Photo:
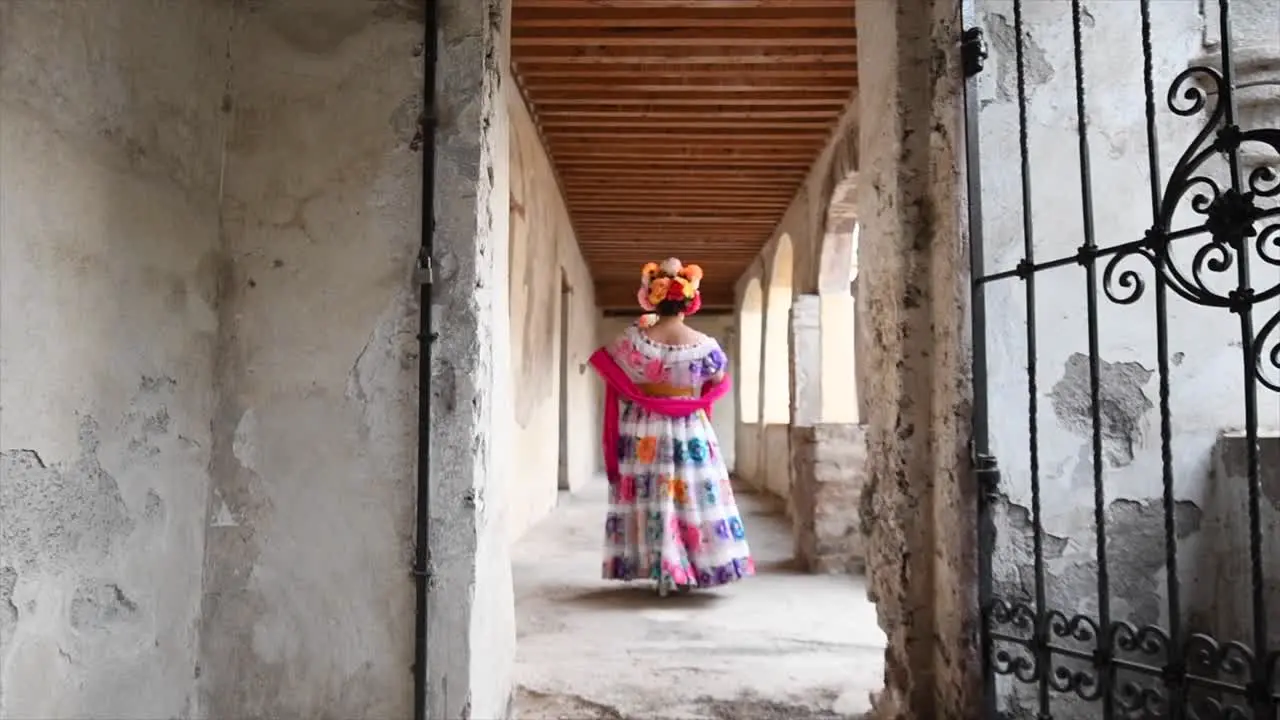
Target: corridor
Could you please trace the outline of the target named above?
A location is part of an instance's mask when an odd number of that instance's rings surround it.
[[[861,576],[803,574],[794,567],[790,526],[777,503],[755,493],[739,492],[760,574],[747,582],[702,593],[658,598],[648,583],[626,585],[599,580],[600,547],[607,488],[599,479],[573,494],[562,492],[556,510],[527,534],[513,550],[518,642],[516,716],[522,720],[556,720],[560,718],[626,720],[728,719],[743,720],[860,718],[869,708],[869,692],[882,687],[884,638]]]

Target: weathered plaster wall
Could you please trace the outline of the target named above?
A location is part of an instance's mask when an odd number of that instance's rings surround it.
[[[568,333],[567,442],[569,489],[578,489],[595,474],[598,455],[599,400],[596,383],[588,375],[587,359],[598,345],[594,286],[582,256],[551,164],[532,119],[514,83],[509,84],[506,95],[511,117],[510,164],[511,341],[514,403],[509,450],[518,461],[519,472],[510,479],[509,524],[513,541],[554,507],[558,490],[561,419],[560,394],[562,333]],[[561,327],[561,302],[569,302],[569,325]],[[562,272],[572,291],[562,295]]]
[[[221,3],[132,0],[101,2],[0,2],[0,718],[185,717],[193,712],[205,507],[209,484],[218,254],[218,188],[223,127],[222,100],[228,8]]]
[[[222,220],[227,264],[224,268],[218,381],[221,393],[214,434],[200,675],[203,712],[211,717],[400,717],[409,712],[414,592],[408,570],[413,533],[416,384],[416,289],[410,278],[419,238],[421,155],[409,149],[421,100],[420,19],[409,4],[301,0],[237,6],[228,51],[232,69],[227,104],[233,124],[227,142]]]
[[[1025,285],[1016,279],[990,286],[987,305],[993,446],[1006,478],[998,505],[997,593],[1024,602],[1035,596],[1030,537],[1034,514],[1028,416],[1035,417],[1041,521],[1045,529],[1047,605],[1068,614],[1098,615],[1098,570],[1092,496],[1094,481],[1086,277],[1079,264],[1036,274],[1034,389],[1028,385]],[[1111,300],[1133,296],[1132,290],[1104,276],[1106,259],[1099,263],[1098,321],[1103,481],[1112,618],[1167,627],[1170,613],[1166,599],[1161,434],[1154,280],[1150,263],[1133,257],[1117,265],[1145,281],[1147,289],[1132,305]],[[1219,433],[1244,423],[1239,321],[1226,310],[1198,307],[1170,294],[1168,309],[1171,455],[1181,576],[1187,579],[1212,573],[1215,553],[1240,549],[1237,543],[1217,543],[1203,534],[1211,500],[1224,501],[1212,469]],[[1092,208],[1101,247],[1141,238],[1154,221],[1149,196],[1139,6],[1122,3],[1084,3],[1084,67],[1091,150]],[[1075,78],[1069,6],[1025,2],[1025,68],[1035,254],[1040,261],[1073,255],[1085,240],[1074,109]],[[992,61],[980,77],[983,207],[989,271],[1012,268],[1024,254],[1018,140],[1018,83],[1012,2],[984,1],[982,21],[991,41]],[[1174,77],[1204,53],[1204,17],[1199,3],[1170,3],[1153,16],[1154,73],[1163,179],[1208,118],[1204,113],[1185,119],[1170,112],[1165,98]],[[1201,617],[1199,628],[1218,634],[1234,628],[1212,627],[1221,614],[1187,595],[1181,613]],[[1194,251],[1210,239],[1203,235],[1176,243],[1174,263],[1188,273]],[[1258,397],[1261,422],[1273,426],[1280,417],[1280,397],[1266,390]],[[1226,274],[1204,273],[1210,287],[1222,292],[1236,285],[1235,265]],[[1174,229],[1202,223],[1187,197],[1174,219]],[[1254,260],[1256,285],[1274,285],[1277,271]],[[1280,6],[1272,5],[1271,40],[1280,46]],[[1218,591],[1224,596],[1247,593],[1247,581]],[[1261,305],[1258,318],[1273,316],[1280,304]],[[1225,178],[1224,165],[1213,160],[1205,170]],[[1010,698],[1009,708],[1027,708],[1027,698]],[[1094,717],[1096,706],[1065,716]],[[1206,4],[1216,24],[1216,2]],[[1231,633],[1221,640],[1249,640]]]
[[[885,690],[876,703],[877,718],[977,718],[977,691],[974,489],[967,461],[969,408],[965,229],[962,224],[960,104],[961,76],[956,38],[960,35],[959,3],[949,0],[858,0],[859,24],[875,30],[860,34],[858,52],[861,111],[858,198],[860,224],[858,317],[866,319],[867,459],[862,521],[867,534],[869,591],[887,635]]]

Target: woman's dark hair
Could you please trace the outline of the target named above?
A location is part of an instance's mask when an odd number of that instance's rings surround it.
[[[685,312],[688,306],[688,300],[663,300],[656,305],[655,312],[661,317],[673,317]]]

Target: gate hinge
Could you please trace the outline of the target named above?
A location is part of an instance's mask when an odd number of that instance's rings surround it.
[[[961,41],[961,56],[964,74],[966,78],[979,74],[984,68],[985,62],[989,55],[987,46],[982,28],[974,26],[963,31]]]
[[[993,498],[999,493],[1000,479],[1000,471],[996,457],[986,454],[976,454],[973,461],[973,466],[979,492],[988,499]]]
[[[431,258],[428,250],[424,247],[419,252],[417,264],[415,268],[414,277],[415,282],[421,285],[433,285],[433,267]]]

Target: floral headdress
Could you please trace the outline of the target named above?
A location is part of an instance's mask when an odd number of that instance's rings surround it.
[[[703,276],[702,269],[697,265],[683,265],[678,258],[669,258],[660,264],[651,262],[642,267],[641,284],[637,296],[638,303],[647,313],[640,318],[640,327],[648,327],[656,323],[658,317],[655,311],[660,303],[667,301],[677,301],[683,304],[681,311],[685,316],[695,314],[701,306],[700,283]]]

